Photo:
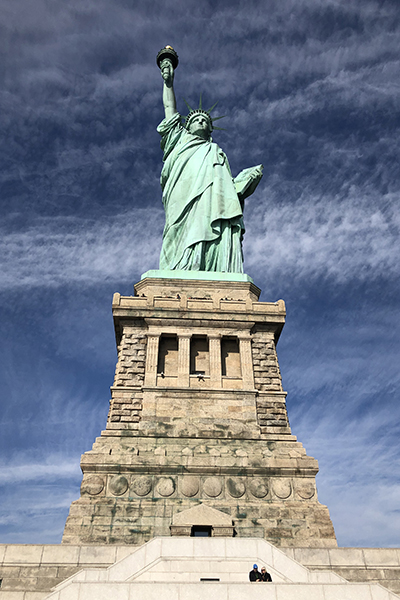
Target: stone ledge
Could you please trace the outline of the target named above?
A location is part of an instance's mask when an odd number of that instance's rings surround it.
[[[380,598],[388,600],[397,598],[378,585],[378,583],[393,591],[400,589],[400,549],[392,548],[328,548],[322,544],[314,548],[279,548],[285,555],[297,561],[297,566],[293,562],[291,569],[301,570],[301,565],[313,569],[313,581],[319,585],[307,587],[306,581],[292,588],[293,594],[288,596],[289,587],[282,583],[287,592],[282,589],[283,596],[276,595],[278,583],[275,575],[275,583],[267,588],[252,586],[248,583],[220,583],[216,584],[204,582],[184,589],[197,598],[209,598],[210,594],[216,600],[220,591],[227,585],[234,594],[238,593],[237,597],[255,600],[270,597],[321,598]],[[20,561],[6,564],[17,569],[34,566],[40,569],[43,565],[43,574],[49,565],[56,565],[58,569],[67,569],[64,573],[67,578],[71,574],[70,567],[83,568],[101,567],[101,570],[132,554],[138,547],[115,545],[93,545],[89,546],[67,545],[8,545],[0,545],[0,555],[2,566],[6,565],[4,559],[7,554],[11,557],[19,556]],[[4,600],[42,600],[58,580],[48,576],[48,587],[44,590],[2,590],[0,596]],[[163,569],[155,569],[153,580],[150,572],[149,584],[142,588],[146,593],[144,597],[150,598],[157,592],[159,597],[176,598],[168,595],[168,584],[165,579],[165,573],[156,577],[156,571],[162,573]],[[247,555],[258,560],[258,553],[254,554],[249,544],[255,543],[254,539],[242,539],[243,547],[239,554],[246,565]],[[225,548],[225,560],[238,554],[231,549],[227,538],[221,538],[216,542]],[[196,554],[196,560],[189,561],[188,548],[184,552],[187,569],[202,573],[198,568],[199,558]],[[226,565],[220,571],[216,569],[217,577],[219,572],[230,582],[235,572]],[[349,584],[329,578],[333,570],[346,579],[353,582]],[[323,582],[328,583],[330,589],[324,588],[329,595],[316,595]],[[40,562],[21,563],[23,555],[31,561],[35,555],[40,557]],[[190,546],[195,538],[180,538],[180,542]],[[118,589],[112,586],[108,597],[116,596]],[[144,580],[134,584],[137,591],[141,591]],[[347,568],[336,566],[336,562],[351,563]],[[209,553],[211,562],[215,563],[216,555]],[[279,567],[279,563],[272,559],[271,566]],[[97,591],[104,597],[104,589],[97,587]],[[179,568],[175,567],[173,572],[180,573]],[[246,566],[239,565],[241,573]],[[243,572],[243,576],[247,579],[247,572]],[[244,551],[249,545],[249,552]],[[139,592],[135,597],[141,597]]]

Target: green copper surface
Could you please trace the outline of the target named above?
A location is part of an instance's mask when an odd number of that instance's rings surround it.
[[[177,111],[173,87],[174,69],[171,61],[166,58],[159,63],[164,82],[163,98],[165,117],[157,129],[161,136],[161,147],[164,153],[163,159],[164,163],[160,181],[163,192],[163,201],[166,218],[160,262],[160,270],[230,273],[243,273],[242,241],[244,232],[243,212],[244,201],[256,188],[262,176],[262,165],[246,169],[233,180],[226,154],[211,139],[212,120],[207,111],[194,111],[187,123],[187,128],[182,125],[182,117]]]
[[[173,279],[198,280],[205,281],[221,281],[244,282],[249,282],[254,283],[251,277],[246,274],[242,273],[209,272],[205,271],[175,270],[150,270],[141,275],[141,280],[148,278]]]

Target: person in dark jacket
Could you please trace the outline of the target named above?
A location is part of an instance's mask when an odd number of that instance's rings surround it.
[[[265,567],[262,567],[261,570],[261,581],[264,582],[272,582],[272,578],[270,574],[267,572]]]
[[[250,582],[258,582],[262,581],[261,577],[261,573],[258,571],[258,567],[256,563],[255,565],[254,563],[253,568],[249,573],[249,578]]]

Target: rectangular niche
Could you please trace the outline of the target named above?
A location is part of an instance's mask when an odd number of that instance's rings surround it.
[[[190,346],[190,374],[193,375],[209,377],[210,372],[209,349],[209,343],[206,336],[192,336]]]
[[[239,379],[242,377],[241,372],[241,367],[239,345],[239,340],[235,337],[223,337],[221,340],[221,354],[222,376],[230,378]]]
[[[178,341],[177,336],[167,336],[161,335],[159,343],[159,348],[157,372],[157,384],[167,386],[176,383],[178,370]]]

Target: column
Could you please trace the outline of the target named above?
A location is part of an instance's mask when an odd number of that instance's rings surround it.
[[[254,389],[254,381],[253,366],[251,344],[251,337],[239,337],[239,344],[241,367],[242,376],[243,384],[243,389]]]
[[[159,344],[160,334],[148,334],[147,341],[147,351],[145,371],[145,386],[156,386],[157,378],[158,352],[159,348]]]
[[[210,369],[210,386],[216,388],[221,388],[222,369],[221,358],[221,336],[212,336],[208,335],[209,343],[209,347]]]
[[[177,383],[178,387],[189,387],[190,360],[190,343],[191,335],[178,335],[178,379]]]

